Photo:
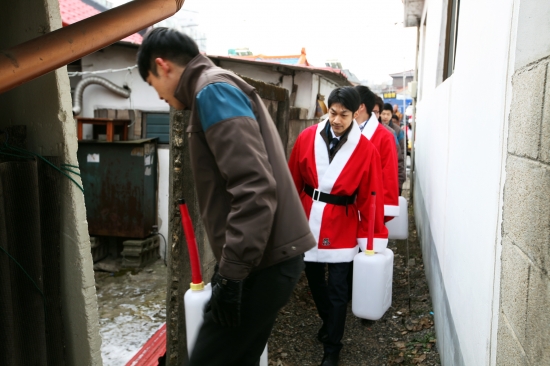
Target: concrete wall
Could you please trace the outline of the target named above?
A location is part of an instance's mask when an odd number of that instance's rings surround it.
[[[522,0],[519,5],[511,108],[510,112],[502,229],[503,240],[500,302],[501,308],[499,321],[497,359],[497,365],[550,365],[550,316],[547,308],[550,303],[550,87],[550,3],[531,0]]]
[[[498,300],[500,284],[500,221],[504,176],[503,172],[510,75],[509,71],[513,24],[517,19],[512,0],[475,2],[461,2],[456,55],[455,73],[442,83],[441,59],[444,54],[447,0],[426,0],[425,16],[420,24],[426,24],[420,37],[422,41],[420,71],[421,98],[417,105],[415,162],[416,166],[414,203],[418,227],[423,247],[425,265],[433,301],[439,349],[443,365],[494,365],[497,328]]]
[[[153,88],[143,81],[137,69],[128,71],[100,74],[98,76],[105,78],[120,86],[126,85],[132,90],[130,98],[123,98],[98,85],[91,85],[86,88],[83,94],[83,104],[82,117],[94,117],[94,109],[133,109],[151,112],[169,112],[169,107],[167,103],[159,99],[158,95]],[[137,47],[116,44],[82,58],[82,71],[93,71],[124,68],[132,66],[136,64],[136,59]]]
[[[66,342],[66,355],[68,365],[101,365],[99,326],[95,285],[83,194],[70,180],[62,180],[63,199],[61,203],[62,212],[61,243],[61,273],[62,313],[64,322]],[[59,156],[64,163],[78,165],[76,153],[77,149],[76,125],[72,117],[70,89],[66,68],[64,67],[0,95],[0,108],[2,115],[0,126],[23,124],[27,126],[27,148],[40,154]],[[61,19],[57,0],[22,0],[3,4],[0,14],[0,49],[8,48],[61,27]]]

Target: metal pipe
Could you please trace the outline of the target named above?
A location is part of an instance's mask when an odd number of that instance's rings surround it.
[[[122,97],[129,98],[130,96],[130,90],[122,87],[120,87],[108,80],[101,77],[94,76],[85,78],[78,83],[75,89],[74,98],[73,115],[77,116],[81,113],[82,107],[82,98],[84,90],[88,85],[94,84],[102,86],[118,95]]]
[[[36,38],[6,50],[0,50],[0,93],[5,92],[33,79],[81,58],[162,20],[174,14],[182,7],[184,0],[135,0],[125,4]]]

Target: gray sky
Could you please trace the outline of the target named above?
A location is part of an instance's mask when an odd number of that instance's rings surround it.
[[[338,59],[345,68],[349,69],[360,78],[378,82],[389,79],[388,74],[414,68],[416,28],[403,28],[403,0],[225,0],[186,0],[182,9],[198,12],[197,20],[207,39],[207,53],[217,55],[226,55],[229,48],[247,47],[255,54],[278,55],[299,54],[302,47],[306,48],[308,61],[316,66],[323,66],[326,59]],[[115,5],[127,0],[113,0]]]

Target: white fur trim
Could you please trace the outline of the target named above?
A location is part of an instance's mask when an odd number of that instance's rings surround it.
[[[375,113],[371,113],[371,116],[363,129],[362,134],[370,140],[378,127],[380,123],[374,114]]]
[[[354,261],[353,260],[358,251],[358,247],[341,249],[320,249],[316,246],[310,250],[305,253],[304,261],[310,262],[329,263],[342,263]]]
[[[315,239],[316,245],[317,248],[319,241],[319,239],[322,222],[323,213],[326,203],[318,201],[313,201],[311,209],[309,219],[309,226],[312,233]],[[311,261],[316,261],[315,259]]]
[[[321,129],[320,131],[321,126],[318,126],[315,144],[315,152],[317,171],[319,182],[319,190],[326,193],[331,193],[333,187],[336,180],[337,180],[352,154],[356,148],[360,140],[361,134],[360,130],[356,122],[352,120],[352,127],[350,132],[348,133],[347,140],[335,156],[325,171],[321,175],[321,168],[324,168],[324,161],[319,161],[318,156],[324,160],[325,156],[328,160],[328,152],[326,146],[326,144],[320,135]],[[326,126],[326,122],[323,126]]]
[[[400,207],[395,205],[384,205],[384,216],[393,217],[398,217],[400,213]]]
[[[326,144],[320,133],[326,126],[328,119],[327,119],[317,125],[316,134],[315,132],[314,150],[316,169],[318,180],[318,185],[325,174],[329,166],[329,154],[327,150]],[[331,193],[330,192],[325,193]]]
[[[388,241],[388,239],[378,238],[374,238],[374,251],[377,253],[383,252],[387,247]],[[359,247],[362,251],[366,250],[368,238],[358,238],[357,241]]]

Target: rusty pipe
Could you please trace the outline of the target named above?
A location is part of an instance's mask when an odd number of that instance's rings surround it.
[[[135,0],[133,1],[36,38],[6,50],[0,50],[0,93],[5,92],[33,79],[81,58],[86,55],[92,53],[160,21],[174,14],[182,7],[184,0]]]

